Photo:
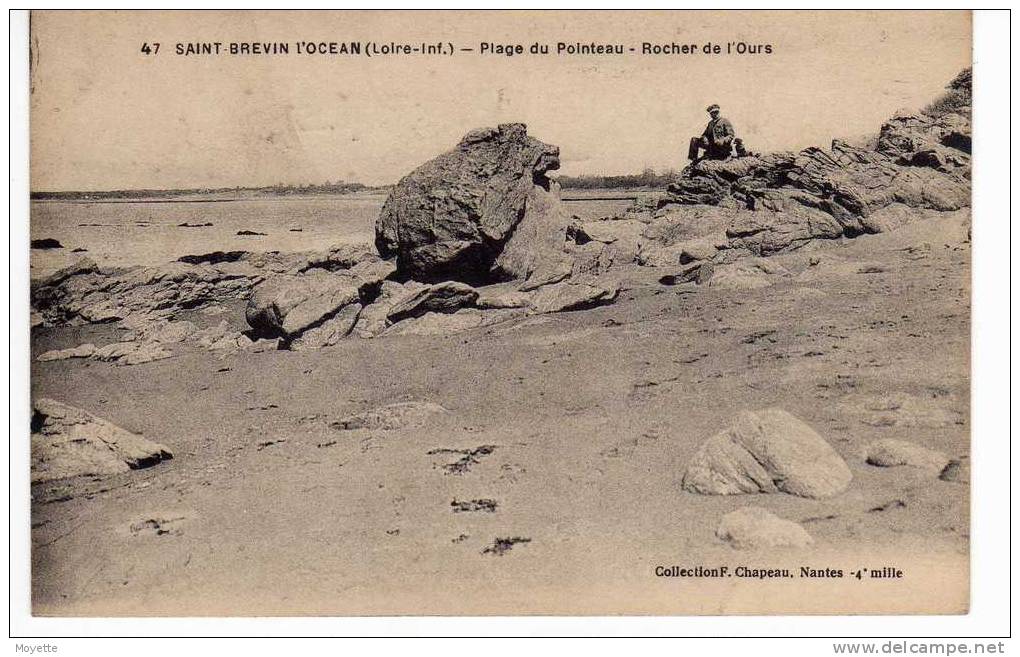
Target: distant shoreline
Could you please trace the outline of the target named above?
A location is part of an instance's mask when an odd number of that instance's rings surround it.
[[[144,204],[171,203],[217,203],[255,201],[304,201],[318,199],[326,200],[340,196],[348,198],[373,197],[389,193],[389,186],[342,193],[270,194],[236,194],[224,192],[205,195],[198,193],[179,196],[165,193],[153,192],[151,196],[115,197],[111,196],[95,197],[87,193],[68,192],[46,193],[32,193],[31,202],[48,203],[111,204],[128,203]],[[563,188],[562,193],[562,201],[567,202],[602,200],[633,200],[662,190],[644,187],[630,188],[608,188]]]
[[[113,190],[103,191],[30,191],[30,199],[42,201],[141,202],[196,202],[275,198],[348,195],[364,192],[380,192],[388,190],[389,186],[368,186],[357,183],[345,183],[341,182],[322,185],[255,187],[168,189]]]
[[[31,202],[81,203],[86,204],[109,203],[202,203],[257,201],[279,201],[321,199],[325,200],[338,197],[351,198],[377,196],[388,192],[388,188],[368,188],[357,191],[328,193],[262,194],[249,194],[228,192],[183,194],[179,195],[162,192],[154,192],[146,196],[94,196],[89,193],[33,193],[30,198]]]

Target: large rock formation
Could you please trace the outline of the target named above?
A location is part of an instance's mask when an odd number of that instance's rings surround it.
[[[97,476],[114,474],[151,466],[173,457],[168,449],[82,410],[45,398],[35,400],[33,407],[31,447],[31,479],[33,483],[75,476]]]
[[[391,192],[376,223],[376,245],[383,258],[395,257],[400,274],[421,281],[455,280],[472,283],[496,279],[526,278],[534,269],[562,251],[567,221],[560,211],[557,185],[546,177],[546,173],[559,167],[559,149],[528,136],[524,124],[504,124],[495,129],[485,128],[469,132],[454,149],[422,165],[401,180]]]

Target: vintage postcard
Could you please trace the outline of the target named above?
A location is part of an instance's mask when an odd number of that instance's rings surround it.
[[[30,16],[31,226],[31,465],[31,611],[38,616],[178,616],[966,614],[970,599],[971,14],[967,11],[33,11]]]

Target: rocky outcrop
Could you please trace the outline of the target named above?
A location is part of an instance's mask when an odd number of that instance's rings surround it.
[[[245,315],[246,320],[258,336],[282,338],[286,344],[295,343],[307,347],[311,345],[326,346],[349,334],[353,327],[349,319],[357,319],[357,313],[348,312],[345,316],[333,321],[343,308],[357,304],[359,313],[362,306],[369,304],[378,295],[384,281],[395,270],[392,263],[376,260],[362,260],[350,269],[334,272],[316,267],[295,275],[275,276],[256,288],[249,300]],[[300,336],[329,324],[303,341],[297,341]]]
[[[469,132],[454,149],[422,165],[403,178],[391,192],[376,223],[376,246],[383,258],[395,258],[401,275],[427,282],[454,280],[472,283],[494,279],[524,278],[562,244],[566,223],[560,212],[557,185],[546,178],[546,173],[559,167],[559,149],[528,136],[524,124],[505,124],[495,128],[485,128]]]
[[[813,543],[812,537],[797,523],[783,519],[760,507],[744,507],[723,516],[716,532],[717,537],[738,549],[750,549],[788,547],[805,547]]]
[[[76,476],[98,476],[114,474],[151,466],[173,457],[169,449],[80,409],[46,398],[38,398],[33,405],[31,448],[31,482],[35,483]]]
[[[170,358],[173,354],[156,342],[144,342],[122,341],[98,347],[90,343],[67,349],[46,351],[37,357],[38,362],[43,362],[76,359],[90,359],[98,361],[111,362],[121,365],[134,365]]]
[[[829,149],[811,147],[796,153],[786,152],[739,157],[723,161],[705,159],[687,167],[662,195],[637,202],[620,218],[647,223],[637,260],[642,265],[674,267],[682,257],[729,261],[746,255],[765,256],[796,250],[813,242],[885,231],[903,224],[901,209],[951,211],[970,206],[971,126],[969,107],[956,105],[938,115],[899,113],[882,126],[874,148],[859,148],[835,139]],[[705,240],[717,248],[718,254],[701,247],[684,257],[678,243],[690,239]],[[682,236],[658,229],[661,224],[669,228],[685,226]],[[715,219],[713,227],[703,225],[706,213]],[[969,98],[969,76],[963,81],[965,96]],[[898,208],[891,217],[884,211],[891,207]]]
[[[783,492],[807,498],[827,498],[842,492],[850,483],[852,475],[845,461],[809,426],[783,410],[774,408],[755,412],[742,412],[732,426],[710,438],[693,456],[683,477],[682,487],[690,492],[719,495]]]
[[[65,360],[79,358],[85,359],[90,358],[95,354],[97,350],[95,344],[87,343],[76,347],[58,350],[52,350],[44,352],[37,357],[38,361],[43,362]]]
[[[296,276],[309,271],[327,271],[355,270],[364,279],[381,279],[393,272],[393,264],[382,262],[369,243],[338,244],[323,251],[283,254],[274,252],[220,251],[183,256],[175,262],[158,266],[121,269],[101,268],[92,260],[86,257],[47,277],[31,281],[31,298],[33,314],[42,325],[78,325],[92,323],[118,323],[133,330],[148,323],[167,321],[182,312],[248,299],[257,285],[278,275]]]
[[[33,309],[42,316],[45,324],[56,325],[118,322],[132,318],[166,319],[181,311],[245,298],[256,283],[262,280],[263,274],[254,268],[244,271],[232,270],[220,265],[177,262],[157,267],[141,267],[124,270],[101,270],[91,259],[85,258],[65,269],[32,283],[31,298]]]
[[[159,344],[150,342],[143,343],[130,341],[109,344],[96,349],[90,358],[100,361],[113,362],[120,366],[136,365],[169,358],[174,354]]]

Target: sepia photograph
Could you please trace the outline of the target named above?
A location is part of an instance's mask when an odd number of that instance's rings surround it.
[[[972,15],[970,11],[481,11],[79,11],[33,10],[28,14],[30,418],[30,463],[10,462],[29,477],[30,612],[33,617],[103,617],[965,615],[971,611]]]

